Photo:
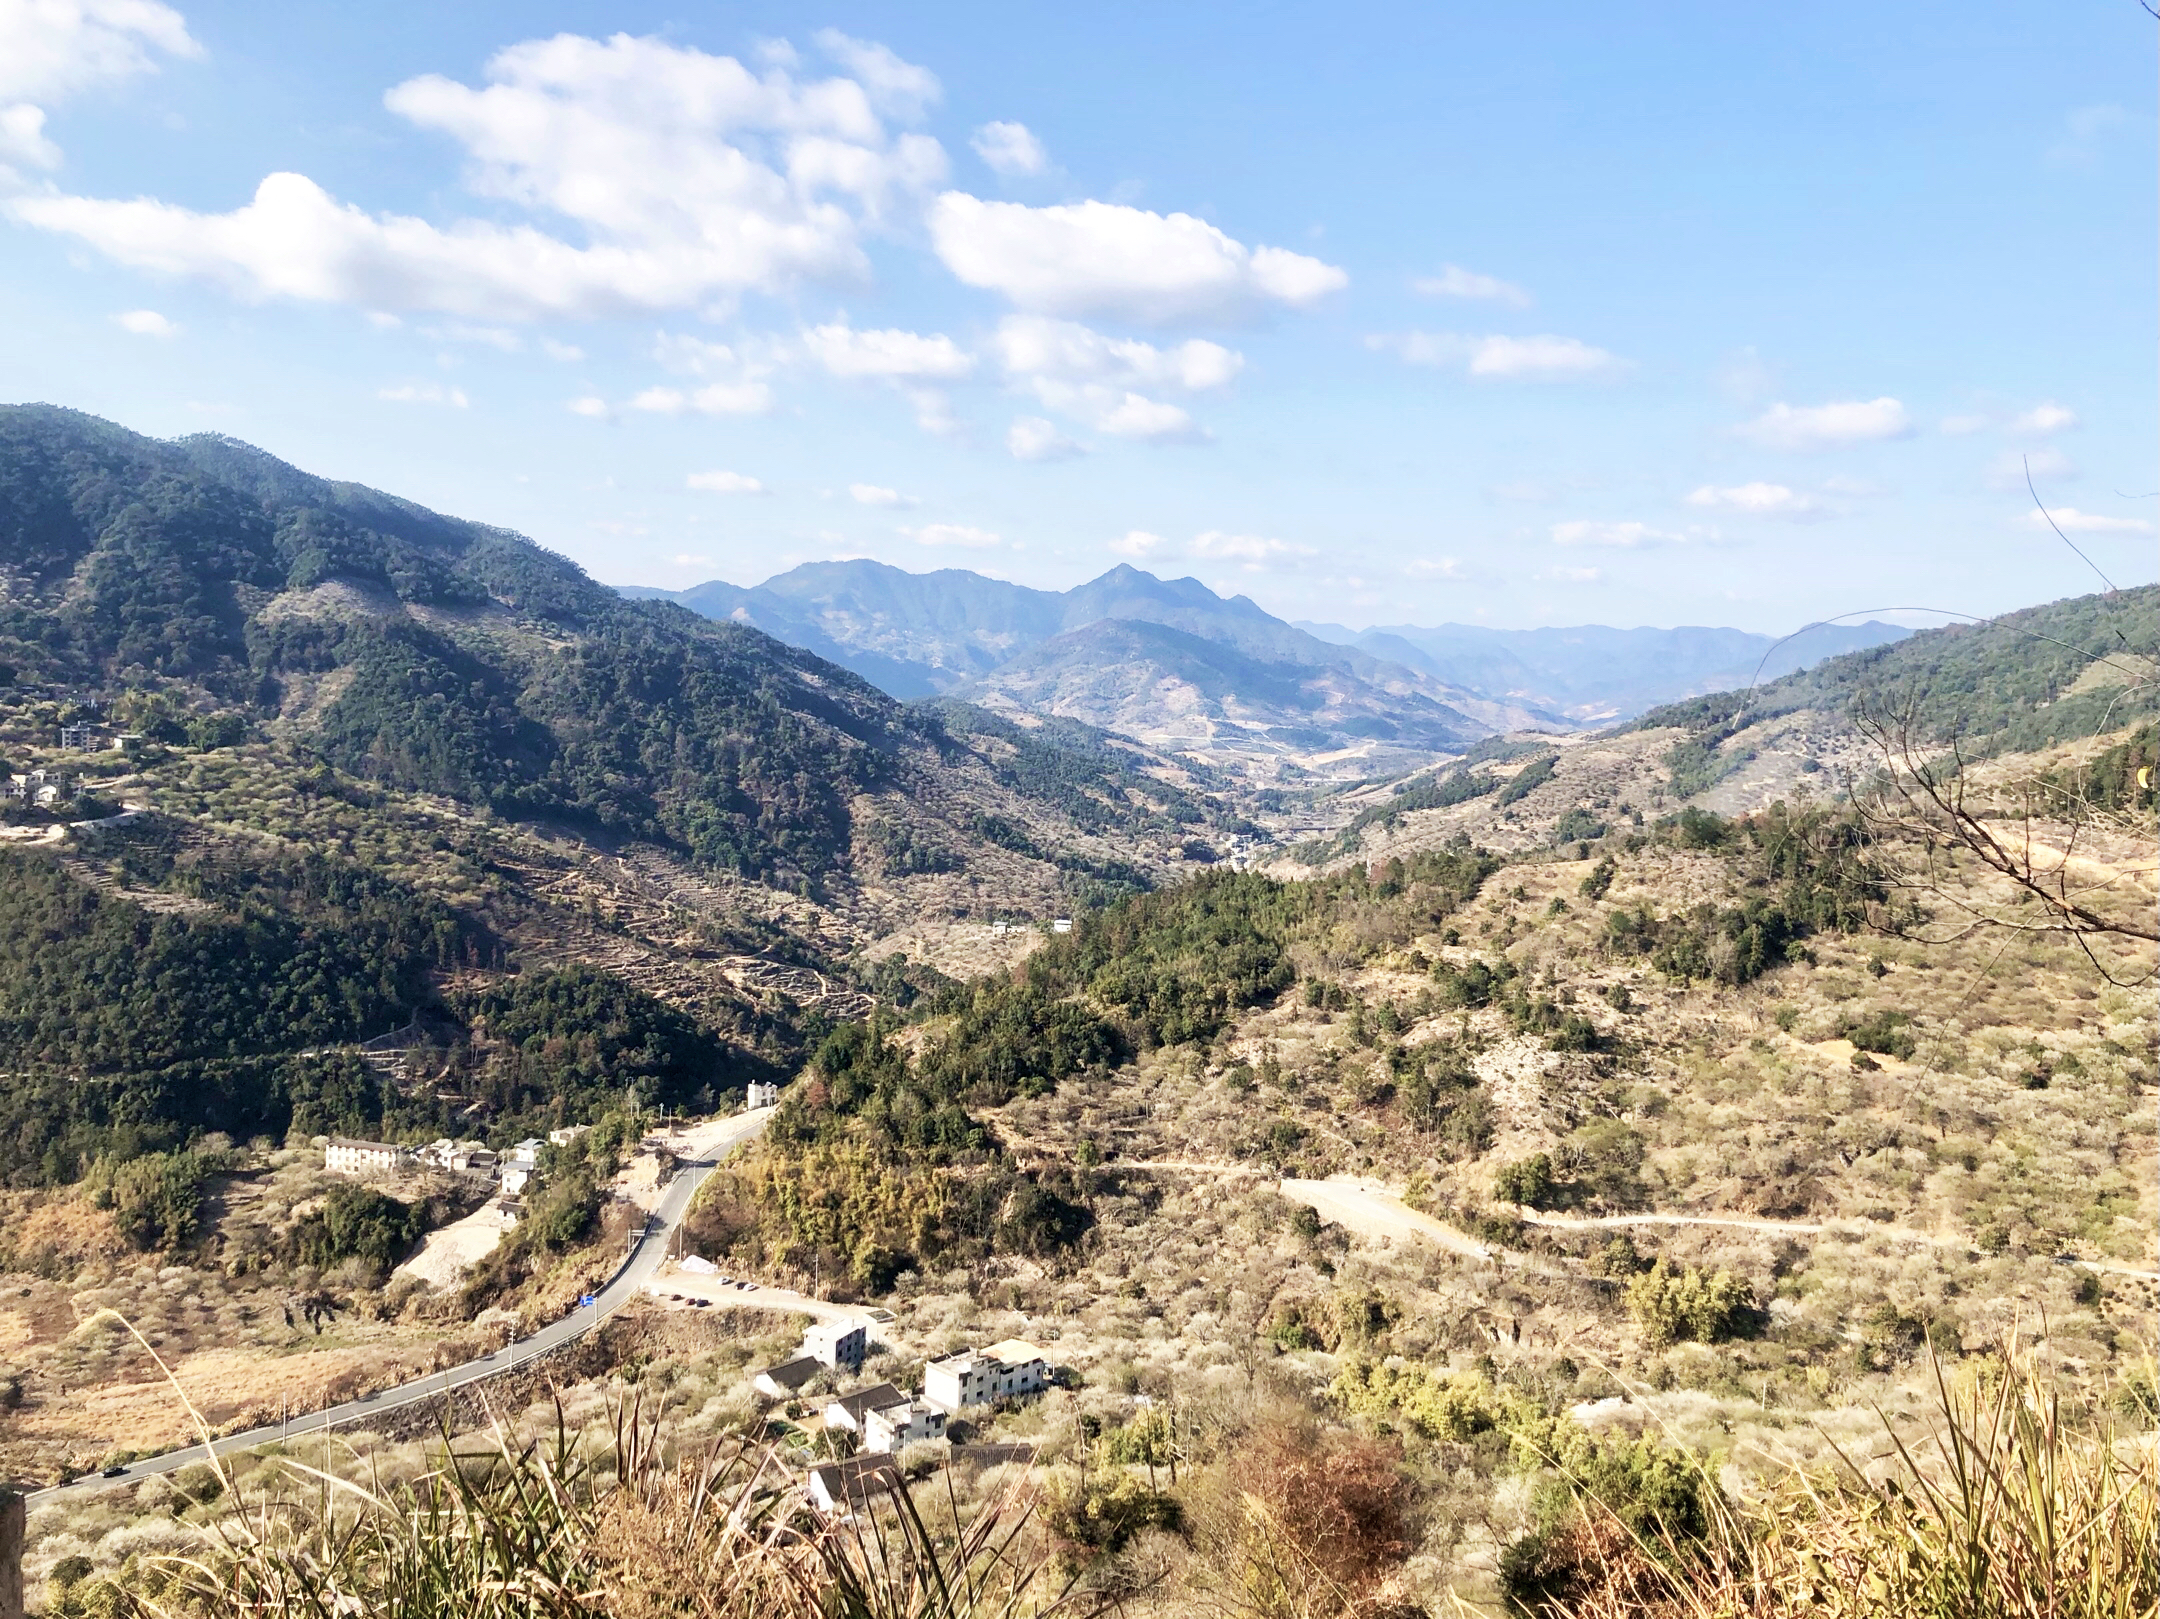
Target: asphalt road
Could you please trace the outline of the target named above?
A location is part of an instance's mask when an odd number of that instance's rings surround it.
[[[472,1361],[322,1411],[292,1416],[289,1420],[222,1437],[209,1446],[197,1445],[134,1461],[118,1476],[95,1474],[29,1495],[31,1504],[64,1491],[80,1492],[137,1481],[153,1474],[168,1473],[200,1461],[377,1416],[510,1371],[588,1332],[635,1296],[662,1265],[671,1236],[705,1177],[739,1144],[761,1132],[775,1110],[766,1108],[738,1115],[739,1124],[713,1146],[708,1157],[683,1164],[653,1212],[637,1245],[590,1306],[582,1307],[529,1336]]]

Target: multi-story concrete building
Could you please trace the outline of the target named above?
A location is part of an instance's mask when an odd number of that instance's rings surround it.
[[[333,1173],[360,1174],[394,1172],[409,1165],[412,1156],[407,1149],[392,1144],[339,1137],[332,1137],[327,1145],[325,1167]]]
[[[949,1413],[1002,1400],[1032,1397],[1049,1385],[1050,1367],[1042,1351],[1031,1343],[1016,1339],[1003,1341],[981,1350],[964,1352],[929,1364],[924,1371],[924,1397]]]

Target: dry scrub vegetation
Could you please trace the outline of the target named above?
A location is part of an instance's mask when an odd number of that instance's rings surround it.
[[[1928,945],[1866,864],[1879,856],[1843,810],[1632,818],[1616,797],[1600,830],[1555,844],[1549,819],[1503,862],[1449,835],[1295,889],[1232,874],[1088,919],[996,983],[935,993],[824,1045],[762,1148],[697,1212],[699,1239],[734,1271],[879,1304],[893,1314],[863,1379],[912,1383],[925,1358],[1014,1335],[1040,1342],[1061,1371],[1049,1396],[963,1423],[960,1450],[910,1449],[916,1518],[882,1507],[837,1530],[793,1495],[802,1463],[834,1447],[809,1403],[765,1411],[748,1378],[787,1338],[657,1336],[610,1378],[566,1392],[567,1438],[546,1410],[509,1425],[491,1463],[450,1468],[427,1445],[355,1442],[349,1539],[322,1539],[315,1509],[269,1505],[306,1487],[271,1462],[215,1491],[162,1484],[40,1508],[32,1528],[51,1610],[90,1613],[125,1587],[176,1610],[285,1612],[331,1576],[385,1611],[442,1611],[484,1584],[501,1611],[945,1613],[1046,1611],[1053,1596],[1141,1615],[1374,1616],[1517,1608],[1559,1614],[2134,1614],[2160,1601],[2154,1498],[2155,1073],[2150,992],[2111,986],[2072,939],[1995,931]],[[506,1585],[480,1552],[491,1513],[543,1511],[544,1578]],[[966,1443],[1032,1445],[1033,1468],[969,1469]],[[2150,970],[2149,949],[2101,944],[2124,980]],[[956,1562],[989,1567],[981,1595],[937,1584]],[[154,1277],[111,1303],[150,1308]],[[194,1574],[153,1562],[185,1545]],[[1536,813],[1541,786],[1497,813]]]

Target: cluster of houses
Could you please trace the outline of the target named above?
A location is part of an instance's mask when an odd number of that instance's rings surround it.
[[[102,727],[92,724],[63,724],[59,729],[59,745],[64,750],[81,752],[114,751],[132,755],[145,745],[146,737],[139,733],[108,734]]]
[[[578,1137],[586,1126],[551,1131],[545,1143],[537,1137],[527,1139],[500,1153],[479,1141],[443,1138],[418,1149],[393,1144],[345,1137],[331,1137],[325,1147],[325,1168],[333,1173],[363,1176],[403,1173],[421,1167],[482,1176],[499,1183],[497,1201],[506,1223],[514,1224],[521,1214],[521,1197],[536,1173],[539,1154],[546,1144],[560,1145]]]
[[[934,1360],[924,1368],[922,1392],[911,1395],[887,1381],[830,1399],[820,1412],[827,1427],[856,1436],[859,1455],[812,1469],[809,1492],[822,1510],[861,1503],[863,1497],[893,1488],[897,1480],[891,1456],[909,1443],[945,1438],[950,1420],[967,1410],[1035,1396],[1051,1385],[1051,1368],[1042,1350],[1025,1340],[1012,1339]],[[753,1386],[770,1400],[795,1400],[814,1377],[824,1370],[859,1371],[868,1351],[869,1323],[857,1317],[812,1325],[795,1357],[758,1372]]]
[[[73,798],[78,788],[76,780],[62,773],[41,768],[27,772],[11,773],[5,783],[0,785],[0,800],[46,807]]]

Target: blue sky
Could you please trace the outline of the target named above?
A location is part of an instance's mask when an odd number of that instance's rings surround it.
[[[753,582],[802,560],[855,555],[1067,587],[1121,560],[1247,594],[1282,615],[1363,623],[1725,623],[1782,632],[1815,617],[1895,606],[1987,613],[2095,588],[2096,579],[2032,513],[2024,465],[2071,536],[2120,584],[2155,576],[2154,24],[2135,3],[2001,4],[830,6],[159,4],[154,0],[0,0],[0,398],[68,403],[158,435],[227,431],[305,466],[528,533],[614,583]]]

